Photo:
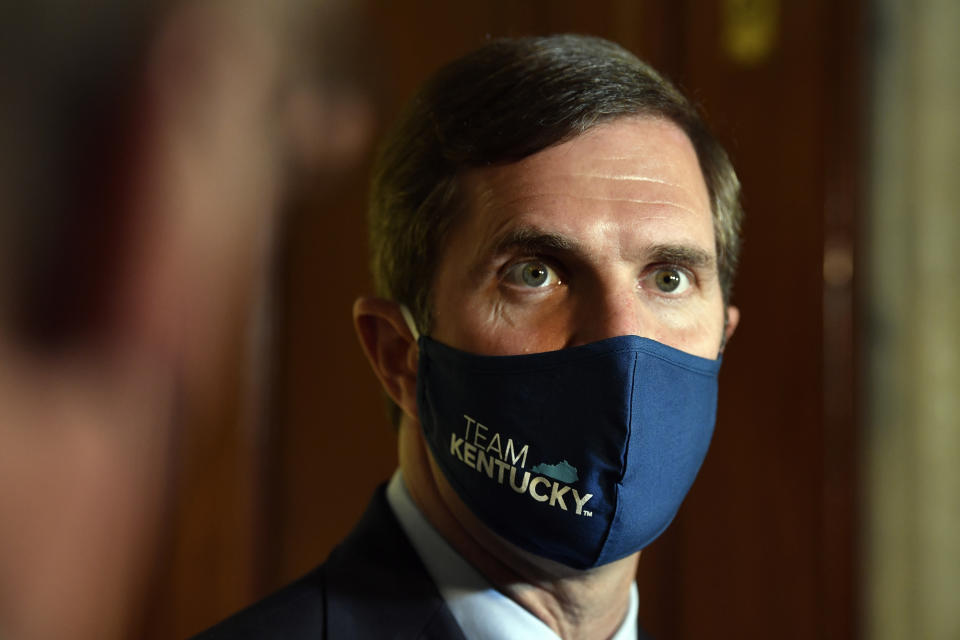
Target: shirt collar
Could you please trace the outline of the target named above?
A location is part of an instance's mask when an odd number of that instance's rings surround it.
[[[452,548],[427,520],[412,499],[405,485],[401,471],[397,469],[390,480],[386,493],[388,502],[404,531],[430,574],[447,606],[467,638],[471,640],[558,640],[559,636],[537,617],[500,592]],[[631,583],[628,612],[611,640],[637,640],[638,595],[636,585]]]

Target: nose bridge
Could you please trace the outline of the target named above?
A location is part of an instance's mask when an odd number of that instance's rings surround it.
[[[588,295],[583,296],[578,314],[577,325],[572,346],[624,335],[637,335],[647,337],[649,320],[635,286],[615,286],[602,282],[594,285]]]

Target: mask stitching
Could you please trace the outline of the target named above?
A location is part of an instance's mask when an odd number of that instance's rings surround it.
[[[601,560],[604,556],[605,551],[615,524],[619,521],[623,503],[621,499],[621,488],[626,474],[629,455],[630,443],[632,442],[634,399],[637,376],[638,357],[635,353],[631,377],[630,400],[627,423],[626,441],[621,462],[621,473],[614,487],[616,503],[613,512],[597,554],[593,561],[593,566],[599,566]]]

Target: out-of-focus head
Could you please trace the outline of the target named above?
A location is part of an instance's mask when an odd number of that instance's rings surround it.
[[[265,313],[278,221],[288,199],[312,178],[344,169],[361,152],[371,114],[359,82],[326,73],[354,56],[342,49],[349,4],[342,0],[90,0],[35,0],[1,3],[0,28],[0,476],[0,636],[19,638],[127,638],[154,556],[156,539],[181,467],[177,455],[197,450],[190,443],[222,441],[208,436],[213,429],[237,429],[236,407],[227,406],[222,389],[249,382],[236,362],[257,360],[265,346],[250,329]],[[315,40],[336,33],[336,41]]]
[[[234,322],[237,288],[246,290],[255,277],[250,270],[262,268],[285,197],[308,182],[349,168],[363,150],[373,118],[350,38],[356,31],[351,5],[343,0],[198,0],[93,1],[41,0],[4,6],[0,34],[0,335],[27,349],[50,353],[117,336],[117,325],[142,325],[132,330],[167,334],[159,340],[183,339],[170,333],[216,333],[215,323]],[[190,339],[209,344],[209,335]]]
[[[375,168],[369,212],[373,277],[378,295],[409,305],[421,330],[429,331],[432,324],[432,289],[445,240],[464,210],[462,176],[471,169],[512,163],[583,134],[600,124],[635,116],[665,119],[679,126],[693,145],[710,198],[719,275],[724,302],[728,302],[737,263],[742,212],[739,201],[739,181],[725,152],[709,132],[693,105],[657,72],[618,45],[595,37],[563,35],[550,37],[495,40],[441,69],[417,94],[384,143]]]
[[[42,0],[29,3],[11,3],[4,7],[0,41],[0,225],[0,330],[6,328],[8,337],[32,349],[49,352],[86,339],[95,326],[103,322],[108,293],[118,281],[120,245],[129,227],[122,202],[132,169],[130,161],[140,141],[132,134],[143,69],[159,9],[156,2],[129,3],[110,1],[83,3]]]

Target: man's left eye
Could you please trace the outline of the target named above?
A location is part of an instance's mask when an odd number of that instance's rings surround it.
[[[674,296],[682,294],[690,287],[691,283],[690,278],[684,270],[672,267],[663,267],[652,271],[646,278],[649,283],[662,293]]]
[[[505,279],[511,284],[518,286],[530,288],[543,288],[559,284],[559,277],[555,270],[542,261],[534,260],[517,263],[510,267],[505,274]]]

